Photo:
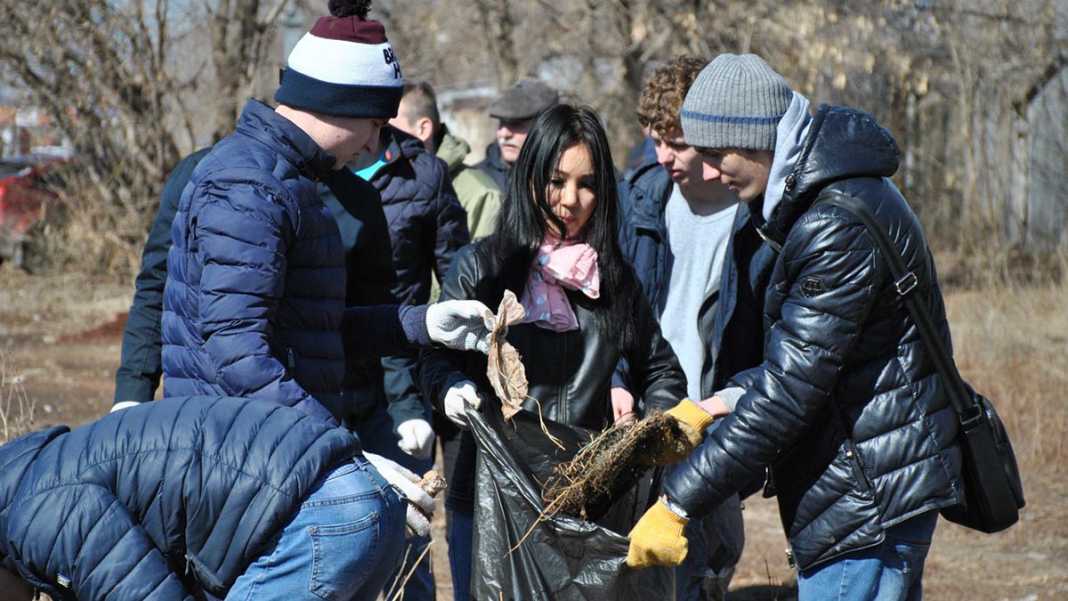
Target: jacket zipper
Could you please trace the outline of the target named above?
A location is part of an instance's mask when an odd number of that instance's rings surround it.
[[[846,456],[850,460],[854,475],[866,492],[870,492],[872,488],[871,483],[867,477],[862,463],[860,457],[853,440],[848,437]]]
[[[287,347],[287,355],[288,367],[291,373],[295,372],[296,368],[296,358],[295,353],[292,347]]]

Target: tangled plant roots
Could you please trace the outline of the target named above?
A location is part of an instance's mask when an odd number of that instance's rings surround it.
[[[586,519],[592,508],[609,504],[612,498],[628,490],[646,470],[653,466],[653,459],[670,452],[683,453],[689,448],[686,437],[675,419],[662,413],[656,413],[642,420],[612,427],[603,432],[580,450],[571,461],[556,466],[551,477],[543,488],[544,518],[550,518],[560,513]]]

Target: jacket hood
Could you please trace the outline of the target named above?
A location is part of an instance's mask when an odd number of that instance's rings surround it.
[[[461,138],[452,134],[443,123],[439,143],[438,141],[436,156],[441,159],[447,164],[450,174],[453,175],[463,167],[463,161],[470,152],[471,148],[469,144]]]
[[[768,233],[781,242],[792,225],[811,205],[816,195],[825,187],[837,181],[856,178],[879,178],[893,176],[899,165],[900,151],[892,136],[868,114],[851,108],[822,105],[813,119],[802,145],[796,166],[784,180],[784,191],[779,205],[764,213],[771,213],[766,225]]]
[[[296,125],[263,103],[254,99],[247,102],[237,123],[237,131],[268,146],[272,150],[282,155],[287,161],[312,178],[318,180],[326,176],[333,170],[336,163],[336,157],[323,149],[305,132]]]

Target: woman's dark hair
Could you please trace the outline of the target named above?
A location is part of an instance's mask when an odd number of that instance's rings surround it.
[[[563,152],[579,143],[589,150],[593,170],[593,190],[597,203],[583,232],[584,241],[597,251],[600,276],[600,299],[588,302],[582,295],[573,297],[594,311],[605,331],[615,338],[618,347],[625,355],[632,350],[637,338],[634,311],[638,293],[638,284],[632,269],[623,257],[618,241],[618,193],[614,167],[605,131],[594,111],[587,107],[559,104],[540,113],[530,130],[510,174],[507,195],[497,222],[494,235],[487,240],[489,254],[502,259],[502,275],[521,270],[522,279],[513,279],[507,287],[520,295],[538,248],[550,227],[564,233],[567,227],[552,211],[547,195],[548,188]]]

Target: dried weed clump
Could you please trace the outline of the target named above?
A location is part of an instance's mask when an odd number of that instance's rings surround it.
[[[591,508],[605,505],[612,497],[625,491],[647,470],[653,465],[652,459],[667,454],[681,454],[690,448],[688,440],[675,419],[662,413],[656,413],[641,420],[618,425],[607,429],[580,450],[573,459],[555,467],[552,475],[543,488],[544,517],[552,517],[560,513],[588,519]]]

